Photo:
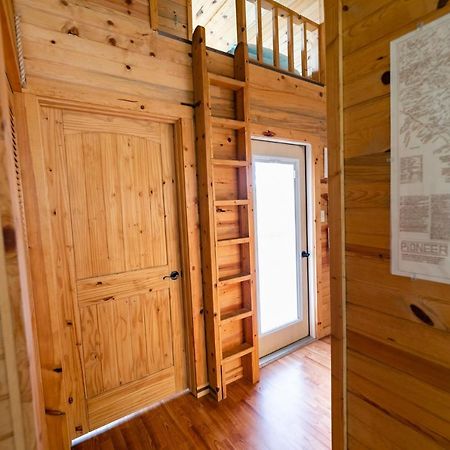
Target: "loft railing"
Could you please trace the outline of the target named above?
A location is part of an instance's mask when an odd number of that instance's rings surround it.
[[[249,47],[249,57],[259,63],[273,66],[315,81],[324,82],[321,64],[321,48],[323,44],[323,26],[303,16],[289,8],[273,0],[235,0],[236,10],[237,43],[246,42]]]
[[[256,62],[319,82],[325,83],[324,75],[325,71],[324,62],[325,57],[324,40],[324,25],[315,22],[274,0],[221,0],[207,1],[189,0],[188,13],[187,34],[188,38],[192,38],[192,30],[199,24],[206,28],[208,45],[231,54],[240,42],[248,43],[249,57]],[[159,29],[158,22],[159,11],[158,0],[149,0],[151,27],[155,30]]]

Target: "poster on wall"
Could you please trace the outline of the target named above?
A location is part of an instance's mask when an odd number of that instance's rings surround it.
[[[391,269],[393,274],[450,284],[450,18],[449,14],[391,42],[391,240]]]

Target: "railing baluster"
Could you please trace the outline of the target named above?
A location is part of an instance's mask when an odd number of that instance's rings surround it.
[[[294,67],[294,34],[293,17],[292,13],[289,12],[288,19],[288,69],[290,72],[294,72],[295,68]]]
[[[278,11],[278,7],[275,5],[273,5],[272,10],[273,33],[273,54],[274,66],[279,69],[280,63],[279,40],[279,34]]]
[[[257,19],[258,25],[257,23],[258,28],[257,37],[257,58],[259,63],[263,63],[264,62],[263,53],[263,36],[262,15],[262,0],[257,0]]]
[[[326,59],[326,55],[325,24],[323,23],[319,25],[319,46],[318,50],[319,54],[319,64],[320,78],[320,82],[325,84]]]
[[[150,0],[149,4],[150,14],[150,25],[153,31],[154,30],[158,30],[159,11],[158,8],[158,0]],[[189,38],[191,37],[190,35]]]
[[[302,53],[302,76],[304,77],[308,77],[307,56],[307,26],[306,22],[305,22],[302,17],[301,21],[303,28],[303,32]]]

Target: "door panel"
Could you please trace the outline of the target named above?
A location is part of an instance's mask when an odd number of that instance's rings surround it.
[[[163,265],[167,264],[166,242],[162,185],[161,145],[146,138],[102,133],[81,133],[65,136],[68,172],[68,182],[73,223],[76,274],[78,279]]]
[[[47,179],[47,190],[58,198],[64,198],[67,211],[63,212],[65,228],[57,228],[55,239],[62,242],[71,251],[61,257],[70,268],[71,278],[65,285],[65,295],[72,296],[79,336],[83,376],[78,382],[85,394],[84,399],[90,430],[131,413],[186,387],[183,311],[180,279],[173,281],[166,276],[173,271],[181,271],[176,198],[173,125],[91,113],[44,108],[46,118],[42,122],[48,168],[53,166],[52,159],[60,160],[64,170]],[[54,134],[58,130],[57,139],[51,141],[45,138]]]
[[[81,321],[82,341],[84,357],[87,397],[91,398],[103,392],[137,380],[166,368],[173,366],[172,340],[169,289],[96,304],[81,308]]]

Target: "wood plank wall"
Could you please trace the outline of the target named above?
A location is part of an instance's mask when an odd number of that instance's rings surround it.
[[[17,132],[13,93],[11,89],[20,90],[19,73],[16,51],[13,0],[4,0],[0,6],[0,113],[2,125],[0,135],[0,223],[2,232],[0,238],[0,400],[1,407],[0,418],[0,448],[17,449],[28,449],[43,448],[44,432],[37,434],[43,412],[39,408],[39,376],[35,356],[35,348],[31,338],[34,331],[33,321],[28,302],[28,284],[26,268],[26,245],[24,237],[21,202],[21,182],[17,157]]]
[[[48,98],[82,102],[101,107],[125,109],[143,114],[160,112],[175,117],[193,118],[193,107],[191,45],[161,35],[151,30],[145,1],[121,2],[110,0],[64,0],[15,0],[16,10],[21,19],[22,41],[24,52],[26,79],[25,93]],[[328,261],[325,242],[326,224],[320,223],[320,209],[326,207],[322,200],[328,186],[320,181],[323,175],[323,149],[326,145],[326,110],[325,88],[251,64],[250,71],[250,111],[253,135],[269,134],[282,139],[289,139],[311,143],[313,150],[316,248],[318,252],[316,272],[318,280],[317,336],[326,336],[330,332]],[[200,392],[207,384],[203,313],[199,257],[198,226],[190,232],[190,256],[199,263],[191,268],[196,292],[192,306],[193,320],[195,372],[194,384]],[[210,51],[208,55],[208,65],[211,72],[232,76],[233,58]],[[231,115],[229,99],[226,92],[219,89],[213,96],[213,108],[217,108],[222,116]],[[195,154],[186,157],[195,171]],[[190,210],[189,214],[198,224],[198,211]],[[229,144],[227,135],[217,146]],[[190,200],[195,204],[195,186]],[[162,11],[158,20],[164,24]]]
[[[342,139],[344,162],[346,313],[342,323],[346,323],[348,448],[450,449],[450,286],[390,275],[390,98],[389,74],[390,66],[389,42],[413,30],[421,23],[426,23],[450,12],[450,6],[447,1],[428,0],[331,0],[326,3],[326,22],[335,34],[328,39],[330,52],[341,39],[342,53],[333,70],[342,64],[342,79],[331,86],[330,98],[339,103],[339,89],[343,89],[342,106],[343,133],[339,136],[339,112],[331,106],[330,127],[337,139],[330,137],[334,159],[338,161],[339,139]],[[411,311],[414,304],[429,320],[427,325]],[[334,285],[333,296],[337,300],[340,293]],[[336,310],[335,321],[340,316]]]

